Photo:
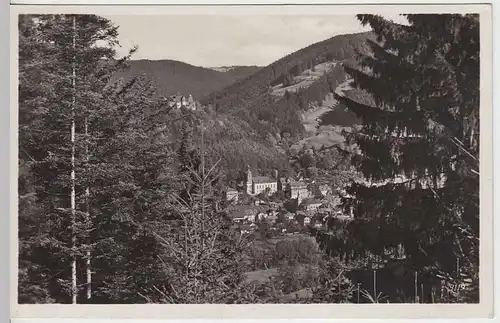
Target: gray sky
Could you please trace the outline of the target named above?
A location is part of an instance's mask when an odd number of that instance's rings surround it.
[[[226,65],[254,65],[265,66],[286,55],[316,42],[321,41],[339,34],[354,33],[369,30],[362,27],[352,15],[311,15],[307,16],[273,15],[264,16],[260,15],[186,15],[122,16],[108,16],[119,28],[119,38],[122,48],[117,53],[124,54],[134,45],[139,46],[139,50],[134,54],[133,59],[170,59],[182,61],[197,66],[212,67]],[[402,20],[397,15],[389,17],[394,20]]]

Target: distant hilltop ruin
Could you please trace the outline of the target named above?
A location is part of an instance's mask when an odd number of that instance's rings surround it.
[[[191,110],[196,110],[199,108],[200,104],[196,101],[193,98],[191,94],[189,96],[179,95],[174,95],[170,96],[170,100],[171,100],[169,104],[171,108],[179,109],[182,107],[184,107]]]

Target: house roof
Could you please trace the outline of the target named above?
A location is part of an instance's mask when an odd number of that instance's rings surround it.
[[[323,201],[319,200],[309,199],[304,199],[302,203],[302,204],[306,205],[317,204],[321,205],[322,203],[323,205]]]
[[[258,183],[272,183],[276,182],[276,180],[266,176],[257,176],[253,177],[253,182]]]
[[[307,184],[303,181],[291,181],[290,184],[291,187],[296,188],[307,188]]]
[[[250,216],[255,215],[261,210],[261,208],[252,206],[241,205],[237,205],[237,206],[228,207],[226,211],[228,217],[233,219],[236,218],[242,218],[246,216]]]

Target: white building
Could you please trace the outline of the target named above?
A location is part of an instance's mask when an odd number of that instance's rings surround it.
[[[302,180],[296,181],[292,179],[288,178],[280,178],[280,184],[281,188],[284,192],[287,197],[293,199],[297,199],[297,204],[301,204],[303,200],[312,196],[311,192],[308,187],[307,183]]]
[[[277,191],[278,187],[277,180],[266,176],[253,176],[251,171],[252,170],[248,169],[247,174],[246,184],[247,188],[247,193],[250,195],[257,195],[267,190],[270,195]]]

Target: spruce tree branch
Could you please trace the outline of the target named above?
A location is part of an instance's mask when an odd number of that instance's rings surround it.
[[[35,160],[26,150],[25,148],[20,145],[20,149],[24,152],[29,159],[34,162],[39,163],[40,161]]]
[[[160,240],[161,243],[171,251],[173,256],[178,260],[182,260],[182,252],[177,250],[173,244],[169,241],[158,234],[154,231],[152,232],[155,237]],[[181,254],[181,256],[176,255],[178,254]]]
[[[154,302],[148,297],[144,295],[139,292],[137,292],[138,295],[147,301],[147,303],[151,303],[150,304]]]
[[[172,207],[178,210],[182,210],[183,207],[184,208],[189,208],[189,206],[188,202],[187,202],[176,194],[175,193],[171,195],[171,196],[174,200],[181,208],[181,209],[177,209],[176,207],[172,205]]]
[[[203,185],[205,182],[205,180],[209,177],[212,172],[217,166],[220,163],[221,159],[219,159],[210,169],[205,176],[204,180],[203,181]]]
[[[473,155],[466,149],[464,144],[458,138],[454,137],[453,136],[452,140],[455,144],[456,145],[469,156],[475,160],[477,163],[478,159]]]
[[[197,183],[203,183],[203,178],[200,176],[199,176],[198,172],[193,169],[192,167],[188,167],[188,170],[190,170],[191,174],[195,176],[197,181],[199,182]]]
[[[164,297],[166,298],[164,299],[172,299],[162,291],[158,289],[154,284],[153,287],[153,288]]]
[[[462,258],[466,258],[464,259],[470,264],[468,265],[472,265],[472,261],[470,261],[469,257],[466,255],[462,247],[462,245],[459,238],[458,237],[457,233],[454,233],[454,237],[457,244],[459,248],[461,255]]]

